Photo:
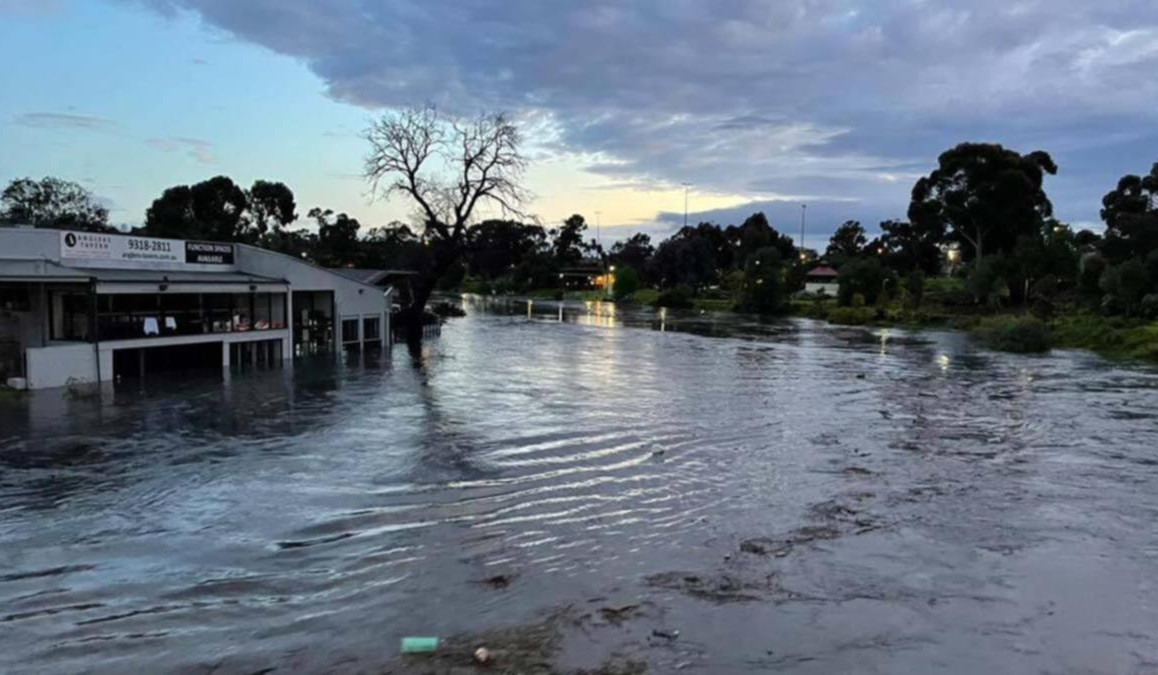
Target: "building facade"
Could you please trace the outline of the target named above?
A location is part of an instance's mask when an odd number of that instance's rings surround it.
[[[835,269],[825,266],[818,266],[808,271],[805,278],[805,293],[821,296],[826,296],[837,297],[839,290],[838,273]]]
[[[195,368],[268,367],[299,356],[389,348],[390,290],[368,285],[293,257],[243,244],[203,242],[28,228],[0,228],[0,383],[9,379],[33,389],[60,387],[74,382],[99,383],[157,372]]]

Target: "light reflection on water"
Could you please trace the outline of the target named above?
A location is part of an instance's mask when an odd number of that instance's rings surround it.
[[[400,634],[445,634],[525,621],[539,608],[612,596],[659,607],[653,621],[682,628],[684,654],[629,645],[661,673],[682,662],[702,672],[921,670],[936,662],[953,671],[1144,670],[1158,643],[1158,535],[1152,523],[1158,514],[1158,378],[1147,368],[1112,365],[1077,352],[1030,358],[981,352],[962,335],[835,328],[807,321],[770,321],[705,313],[622,309],[610,303],[467,301],[471,316],[448,323],[441,338],[385,358],[314,364],[217,381],[156,383],[95,401],[65,401],[55,393],[0,407],[0,671],[101,671],[199,669],[374,670],[388,660]],[[775,592],[761,586],[759,602],[711,601],[644,581],[669,571],[739,580],[775,578]],[[808,526],[830,528],[781,559],[740,552],[741,539],[798,539]],[[500,572],[515,576],[501,593],[474,582]]]

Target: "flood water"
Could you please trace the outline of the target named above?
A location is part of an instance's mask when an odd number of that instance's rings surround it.
[[[808,321],[763,323],[743,318],[538,303],[471,309],[415,354],[400,345],[388,356],[234,376],[226,381],[155,381],[94,400],[64,400],[57,391],[0,405],[0,672],[380,672],[391,667],[401,635],[451,635],[525,624],[562,607],[574,617],[555,662],[560,669],[598,666],[611,656],[641,661],[653,672],[794,672],[1137,673],[1158,671],[1158,373],[1074,351],[1031,358],[986,352],[959,334],[846,329]],[[509,584],[482,582],[501,574]]]

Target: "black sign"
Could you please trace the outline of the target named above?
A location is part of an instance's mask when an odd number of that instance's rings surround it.
[[[209,264],[230,265],[234,264],[234,247],[230,244],[207,242],[185,242],[185,262],[191,264]]]

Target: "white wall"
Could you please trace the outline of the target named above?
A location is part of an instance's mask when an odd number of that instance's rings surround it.
[[[66,386],[71,378],[78,382],[96,383],[97,379],[96,356],[94,345],[85,343],[26,349],[26,372],[29,389],[42,389]],[[106,379],[112,376],[101,374]]]
[[[241,272],[288,280],[291,291],[330,291],[334,293],[335,311],[335,347],[340,346],[344,340],[341,334],[341,320],[347,318],[359,318],[359,324],[364,317],[383,317],[380,344],[387,345],[389,299],[381,288],[359,283],[328,270],[293,257],[246,245],[237,245],[236,250],[237,267]]]
[[[815,294],[835,296],[838,294],[839,284],[833,283],[807,282],[805,285],[805,292]]]
[[[99,343],[99,352],[94,350],[94,345],[89,343],[57,344],[41,348],[26,349],[28,385],[30,389],[42,389],[66,386],[70,378],[77,382],[96,383],[98,378],[97,358],[98,352],[100,360],[99,377],[102,382],[113,381],[113,354],[116,350],[193,344],[216,343],[222,346],[222,366],[229,366],[229,345],[235,343],[271,340],[281,340],[283,360],[292,358],[292,339],[289,329],[278,330],[254,331],[111,341]]]

